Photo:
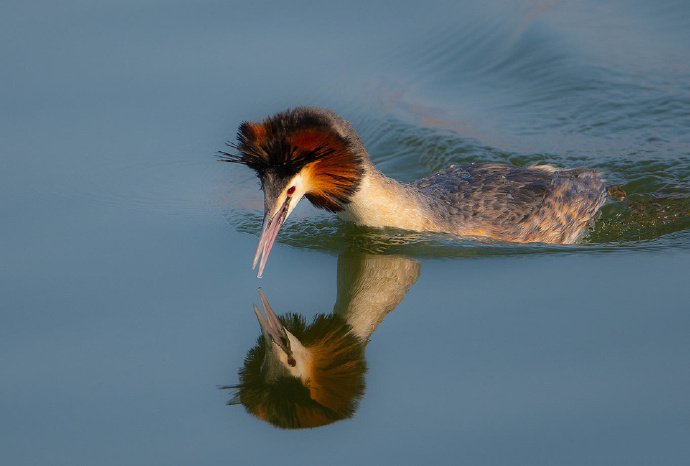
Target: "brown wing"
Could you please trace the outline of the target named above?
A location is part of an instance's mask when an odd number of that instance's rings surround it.
[[[605,199],[605,185],[599,173],[588,170],[557,170],[546,167],[523,168],[504,164],[465,164],[457,165],[415,183],[416,187],[430,199],[432,207],[449,230],[461,235],[484,236],[504,241],[564,243],[574,241],[585,228]]]

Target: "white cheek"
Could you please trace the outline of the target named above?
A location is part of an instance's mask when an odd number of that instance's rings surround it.
[[[288,216],[289,216],[307,191],[304,178],[298,174],[293,178],[288,186],[296,188],[291,195],[291,201],[288,210]]]
[[[287,216],[289,216],[295,208],[303,196],[296,193],[292,197],[292,199],[288,208],[288,211]]]
[[[301,174],[297,174],[291,181],[290,187],[292,185],[295,189],[293,196],[301,198],[306,192],[307,188],[306,184],[306,180]]]
[[[308,349],[303,346],[300,341],[288,332],[288,337],[290,341],[290,345],[293,352],[293,355],[295,366],[290,366],[287,362],[287,358],[284,352],[286,367],[292,376],[297,377],[304,381],[307,381],[309,377],[309,371],[311,364],[311,357]]]
[[[279,361],[283,371],[285,371],[290,375],[298,378],[305,379],[306,375],[304,362],[301,357],[299,361],[293,354],[293,361],[294,365],[291,365],[288,357],[282,350],[278,349],[276,352]]]

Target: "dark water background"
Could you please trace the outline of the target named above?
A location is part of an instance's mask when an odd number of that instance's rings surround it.
[[[362,462],[498,464],[688,465],[690,446],[690,4],[686,1],[559,1],[339,2],[119,1],[24,2],[5,0],[0,6],[0,457],[1,464],[356,464]],[[292,216],[260,282],[249,269],[257,239],[261,196],[249,170],[216,162],[214,156],[243,119],[258,119],[292,105],[329,106],[352,122],[384,173],[409,181],[455,162],[483,160],[595,167],[628,193],[627,201],[610,204],[584,244],[569,247],[503,246],[352,227],[303,204]],[[230,395],[216,387],[237,382],[237,370],[260,331],[251,310],[260,283],[277,311],[330,312],[335,301],[337,254],[349,249],[407,255],[421,262],[421,276],[400,306],[379,327],[367,348],[367,391],[354,418],[307,432],[278,430],[225,403]]]

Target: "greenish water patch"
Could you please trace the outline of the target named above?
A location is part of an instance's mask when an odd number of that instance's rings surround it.
[[[288,220],[278,237],[278,242],[296,247],[338,252],[353,247],[370,253],[393,253],[417,256],[445,257],[525,254],[552,252],[567,253],[581,251],[612,251],[629,248],[644,249],[673,246],[689,247],[686,231],[690,229],[690,157],[682,156],[674,158],[651,156],[640,158],[634,156],[602,158],[586,155],[562,155],[550,153],[526,154],[498,149],[475,140],[461,137],[449,130],[414,126],[392,119],[385,119],[363,131],[370,137],[365,142],[375,163],[389,176],[407,182],[429,175],[454,163],[500,162],[523,166],[547,164],[565,168],[588,167],[604,173],[610,185],[622,190],[624,198],[612,199],[604,208],[589,232],[579,244],[564,246],[542,245],[518,245],[459,238],[453,236],[361,227],[341,221],[335,216],[320,212],[310,217]],[[243,209],[226,209],[226,219],[241,232],[258,235],[261,228],[261,211]],[[245,182],[240,182],[244,189],[259,189]],[[261,195],[255,191],[246,195]],[[246,181],[246,171],[241,177]],[[665,237],[674,233],[681,235]]]
[[[688,247],[690,224],[687,214],[688,200],[683,203],[667,205],[664,216],[660,217],[662,206],[658,203],[634,205],[632,210],[617,203],[604,208],[592,231],[580,243],[573,245],[518,244],[501,243],[489,240],[458,238],[451,235],[411,232],[392,228],[382,229],[358,226],[341,220],[334,216],[319,215],[298,220],[287,221],[278,237],[278,242],[293,247],[320,250],[336,254],[346,250],[354,250],[375,254],[402,254],[412,257],[449,257],[507,256],[514,255],[554,253],[566,254],[585,252],[614,252],[624,250],[652,250],[669,247]],[[240,232],[258,236],[261,230],[262,216],[255,211],[239,210],[226,214],[226,218]]]
[[[618,242],[630,242],[655,240],[665,235],[690,229],[690,197],[677,197],[634,194],[622,202],[617,202],[604,206],[601,218],[594,224],[594,229],[584,241],[591,244],[602,244]]]

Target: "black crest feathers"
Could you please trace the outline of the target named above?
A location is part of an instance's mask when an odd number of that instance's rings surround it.
[[[244,164],[254,170],[262,182],[269,173],[276,179],[290,178],[302,172],[309,181],[310,190],[306,196],[315,206],[334,211],[341,210],[343,206],[356,191],[363,174],[362,161],[362,152],[354,147],[355,142],[338,130],[337,126],[340,119],[333,113],[322,109],[301,107],[276,114],[258,123],[245,121],[239,126],[236,144],[227,144],[238,152],[236,153],[220,152],[220,161]]]

